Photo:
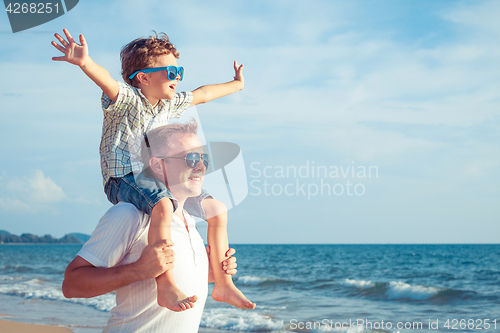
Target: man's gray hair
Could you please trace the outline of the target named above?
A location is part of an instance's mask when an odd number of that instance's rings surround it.
[[[147,133],[142,141],[141,148],[141,158],[145,167],[149,167],[149,161],[151,157],[162,157],[167,156],[167,152],[171,147],[171,139],[172,135],[180,133],[196,135],[198,127],[196,120],[192,119],[190,121],[183,124],[179,123],[171,124],[159,127],[156,128]]]

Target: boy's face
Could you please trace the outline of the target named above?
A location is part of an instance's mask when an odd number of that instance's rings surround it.
[[[179,76],[174,80],[168,80],[168,77],[166,71],[160,71],[158,72],[149,73],[149,78],[150,84],[142,88],[143,92],[147,97],[149,96],[155,99],[166,99],[170,100],[174,98],[176,87],[179,81]],[[153,67],[158,67],[177,66],[177,59],[171,54],[163,54],[165,55],[158,56],[155,63]]]

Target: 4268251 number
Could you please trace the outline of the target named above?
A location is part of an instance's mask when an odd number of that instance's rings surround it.
[[[53,12],[59,13],[59,4],[57,3],[8,3],[6,8],[6,12],[10,14],[25,14],[29,13],[34,14],[49,14]]]
[[[497,319],[492,320],[488,319],[467,319],[469,320],[463,319],[459,320],[459,319],[449,319],[445,322],[444,327],[448,329],[461,330],[467,329],[472,330],[483,330],[483,329],[487,330],[491,328],[496,330],[497,323]]]

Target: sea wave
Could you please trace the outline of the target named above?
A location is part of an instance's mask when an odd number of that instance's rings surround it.
[[[375,330],[367,329],[362,325],[358,326],[356,325],[348,327],[342,327],[338,326],[336,327],[328,323],[315,321],[299,322],[291,322],[286,325],[286,332],[296,332],[319,333],[327,332],[336,333],[382,333],[386,332],[389,333],[388,331],[380,330]]]
[[[409,284],[400,281],[396,282],[395,281],[391,281],[388,286],[388,289],[385,294],[390,299],[400,299],[421,300],[425,300],[429,299],[444,289],[432,287],[428,287],[417,285],[413,286]]]
[[[289,281],[283,280],[281,279],[267,278],[252,276],[242,276],[235,279],[235,283],[241,285],[253,286],[262,285],[269,285],[283,283],[289,283]]]
[[[108,294],[88,299],[78,298],[67,299],[63,295],[60,284],[54,282],[50,282],[42,278],[38,278],[26,280],[12,279],[1,277],[0,280],[9,281],[14,281],[17,283],[8,283],[0,284],[0,294],[22,297],[22,298],[31,299],[33,298],[60,301],[69,302],[91,307],[101,311],[110,311],[116,304],[114,294]]]
[[[32,273],[34,272],[39,274],[54,275],[60,275],[65,272],[60,267],[42,266],[38,267],[21,265],[14,265],[8,264],[10,265],[5,265],[0,268],[1,271],[8,274],[12,274],[19,273],[21,274]]]
[[[325,332],[340,333],[372,333],[370,332],[378,333],[382,333],[386,332],[389,333],[389,332],[381,330],[374,331],[366,329],[365,330],[363,326],[357,326],[342,328],[338,327],[338,328],[327,326],[323,326],[322,328],[314,329],[313,329],[308,332],[313,333],[321,333]]]
[[[226,330],[231,331],[262,332],[271,332],[284,329],[284,321],[275,318],[268,314],[256,312],[249,312],[244,310],[228,308],[218,308],[216,309],[205,309],[202,318],[200,326],[202,327]]]
[[[22,278],[18,276],[2,276],[4,275],[0,276],[0,281],[7,281],[22,280]]]
[[[412,285],[401,281],[381,282],[375,282],[362,280],[346,279],[343,284],[345,286],[349,288],[356,288],[357,291],[363,295],[368,296],[381,297],[390,300],[399,300],[422,301],[430,300],[437,301],[447,301],[458,298],[464,297],[467,293],[466,291],[462,291],[450,289],[417,285]]]
[[[360,280],[356,280],[346,279],[343,285],[356,287],[358,288],[363,289],[371,288],[375,286],[375,284],[370,281]]]

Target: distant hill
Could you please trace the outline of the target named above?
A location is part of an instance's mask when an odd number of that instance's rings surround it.
[[[82,243],[83,243],[87,242],[90,238],[90,235],[85,234],[81,233],[72,233],[68,234],[68,235],[73,237],[77,239]]]
[[[15,243],[22,243],[45,244],[82,244],[86,242],[90,236],[80,233],[76,233],[68,234],[59,239],[55,238],[50,235],[38,236],[27,233],[23,234],[20,236],[14,235],[4,230],[0,230],[0,244]]]

